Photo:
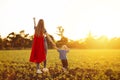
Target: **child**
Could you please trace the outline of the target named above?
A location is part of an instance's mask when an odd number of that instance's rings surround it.
[[[59,57],[61,60],[63,68],[63,71],[66,71],[68,68],[68,63],[67,56],[66,56],[69,51],[69,48],[65,45],[64,44],[61,48],[57,48],[55,45],[55,47],[59,53]]]

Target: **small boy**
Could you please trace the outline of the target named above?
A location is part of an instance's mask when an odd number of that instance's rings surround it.
[[[59,58],[60,58],[62,63],[63,69],[65,72],[68,68],[68,63],[67,56],[66,56],[69,51],[69,48],[65,45],[64,44],[61,48],[57,48],[55,45],[55,47],[59,53]]]

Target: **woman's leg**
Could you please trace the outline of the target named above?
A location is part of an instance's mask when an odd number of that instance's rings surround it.
[[[46,65],[47,61],[45,59],[44,64],[44,68],[46,68]]]
[[[40,69],[40,67],[39,63],[36,63],[36,69]]]
[[[47,42],[46,38],[44,38],[44,43],[46,56],[47,57],[47,49],[48,49]],[[46,72],[49,70],[46,68],[47,62],[47,58],[46,59],[44,62],[44,66],[43,71]]]
[[[44,39],[44,43],[46,56],[47,56],[47,49],[48,49],[46,37]],[[47,58],[44,62],[44,68],[46,68],[47,62]]]
[[[42,73],[42,71],[40,69],[40,63],[36,63],[37,72],[35,73]]]

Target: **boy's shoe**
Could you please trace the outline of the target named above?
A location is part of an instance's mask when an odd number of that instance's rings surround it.
[[[43,68],[43,72],[48,72],[49,71],[48,68]]]
[[[63,67],[64,68],[62,68],[65,73],[67,71],[67,69]]]
[[[38,68],[36,73],[40,73],[39,74],[43,72],[39,69]]]

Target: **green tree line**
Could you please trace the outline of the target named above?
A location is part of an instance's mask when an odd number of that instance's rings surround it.
[[[112,38],[109,40],[106,36],[102,36],[96,39],[97,38],[93,37],[91,33],[87,34],[89,35],[85,37],[87,38],[84,38],[84,40],[71,40],[68,38],[64,36],[64,30],[62,26],[58,26],[60,27],[57,27],[58,31],[57,35],[61,37],[59,41],[58,39],[57,42],[51,34],[50,36],[56,44],[58,48],[59,47],[64,44],[66,45],[70,48],[85,49],[120,49],[120,37],[116,38],[117,37]],[[32,47],[33,35],[26,34],[24,30],[22,30],[17,34],[14,32],[9,33],[7,37],[6,38],[2,38],[0,35],[0,47],[1,51],[3,49],[7,50],[5,49],[27,49]],[[51,43],[51,41],[50,43],[48,39],[47,38],[48,48],[50,49],[54,48],[53,47]]]

